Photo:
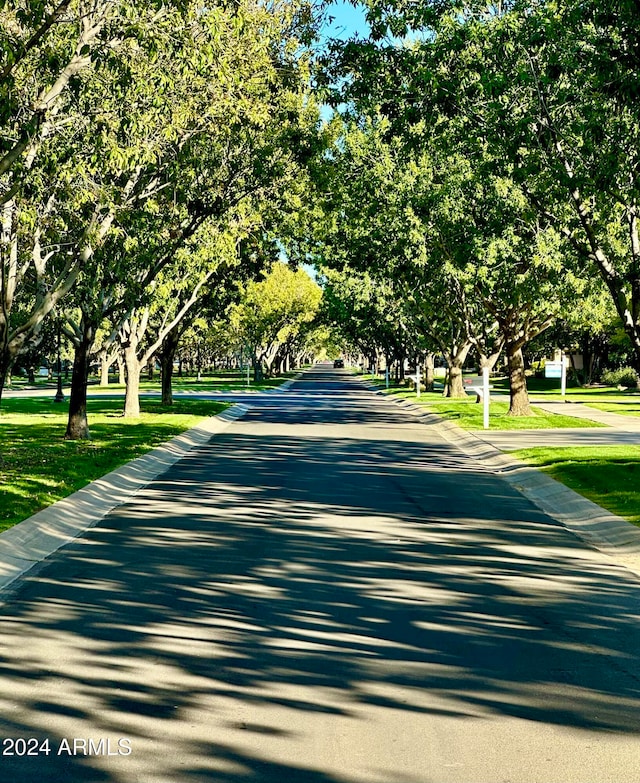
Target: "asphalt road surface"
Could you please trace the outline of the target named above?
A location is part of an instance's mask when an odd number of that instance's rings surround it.
[[[640,781],[640,581],[628,571],[586,545],[536,509],[499,478],[466,457],[429,426],[368,391],[346,373],[320,367],[284,393],[258,397],[248,415],[176,465],[72,545],[58,552],[5,596],[0,615],[0,781],[75,783],[431,783]]]

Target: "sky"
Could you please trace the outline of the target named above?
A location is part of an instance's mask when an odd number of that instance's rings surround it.
[[[334,38],[346,41],[357,34],[361,38],[368,38],[369,27],[365,19],[365,7],[361,5],[355,7],[351,3],[339,1],[331,3],[325,8],[325,18],[332,17],[332,21],[325,24],[320,31],[322,47],[328,39]],[[324,105],[321,109],[321,118],[327,122],[333,114],[333,110]]]
[[[335,17],[333,23],[325,25],[323,32],[328,37],[332,37],[345,39],[353,36],[356,32],[359,33],[359,37],[366,37],[368,30],[368,26],[365,20],[365,14],[363,6],[354,7],[353,5],[343,2],[336,2],[329,5],[326,10],[327,15]]]

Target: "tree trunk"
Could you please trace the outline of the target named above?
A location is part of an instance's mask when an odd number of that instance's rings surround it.
[[[580,388],[582,388],[584,384],[576,367],[576,363],[574,354],[570,352],[569,355],[569,359],[572,371],[573,371],[573,377]],[[584,359],[584,355],[583,358],[583,373],[585,368]]]
[[[510,407],[508,413],[511,416],[528,416],[532,415],[528,394],[522,349],[519,343],[517,344],[507,344],[507,354],[510,390]]]
[[[119,356],[117,359],[118,371],[119,379],[118,383],[123,386],[126,384],[126,380],[125,365],[123,357]]]
[[[450,363],[448,370],[447,379],[444,396],[452,398],[463,398],[467,396],[464,386],[462,364],[457,363]]]
[[[424,382],[426,391],[433,391],[434,387],[434,353],[427,353],[425,361],[425,367]]]
[[[462,341],[460,345],[455,345],[453,349],[446,352],[445,356],[448,366],[447,377],[443,396],[453,398],[463,398],[467,396],[463,380],[463,367],[472,344],[470,340]]]
[[[163,406],[169,406],[173,405],[172,386],[173,364],[173,356],[167,356],[164,352],[160,354],[161,374],[161,398]]]
[[[90,440],[90,433],[87,415],[87,386],[90,364],[90,352],[93,345],[95,331],[92,324],[87,323],[83,317],[81,325],[82,333],[80,341],[75,347],[71,386],[68,420],[65,439],[70,440]]]
[[[124,347],[124,355],[126,371],[126,385],[124,409],[123,414],[125,418],[138,418],[140,415],[140,403],[139,399],[140,377],[142,367],[137,355],[137,346],[131,341]]]
[[[10,383],[13,360],[10,356],[8,352],[2,351],[0,354],[0,403],[1,401],[3,392],[8,379]]]
[[[587,335],[583,333],[581,341],[581,348],[583,356],[583,371],[582,380],[584,385],[590,385],[592,382],[594,365],[595,353],[591,346]],[[593,347],[595,350],[595,345]]]
[[[106,352],[103,352],[100,358],[101,364],[101,377],[100,386],[109,386],[109,370],[113,361],[109,362],[108,356]]]
[[[171,331],[164,339],[160,353],[161,373],[162,405],[169,406],[173,405],[172,386],[172,381],[174,362],[179,342],[179,335],[177,329]]]

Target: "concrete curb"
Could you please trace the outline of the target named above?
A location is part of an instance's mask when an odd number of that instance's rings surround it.
[[[505,453],[483,440],[481,436],[463,429],[416,404],[403,400],[395,399],[371,384],[362,382],[369,388],[403,408],[415,414],[420,421],[436,427],[445,439],[457,447],[466,455],[480,462],[490,470],[499,475],[520,492],[538,508],[562,524],[592,546],[610,555],[637,555],[640,551],[640,529],[624,519],[608,511],[537,469],[528,465]],[[638,570],[628,563],[624,565]]]
[[[535,506],[570,529],[588,543],[606,553],[640,554],[640,529],[624,519],[608,511],[536,468],[529,466],[482,440],[480,436],[465,431],[450,422],[437,422],[444,436],[469,456],[480,461],[528,498]]]
[[[289,379],[279,386],[271,390],[262,393],[268,394],[275,393],[279,393],[287,391],[291,386],[294,383],[301,378],[305,371],[301,371],[295,376]]]
[[[6,587],[48,556],[96,524],[111,510],[127,501],[143,487],[191,451],[207,442],[212,436],[224,430],[232,423],[246,414],[249,409],[247,405],[237,404],[124,465],[0,534],[0,591]]]

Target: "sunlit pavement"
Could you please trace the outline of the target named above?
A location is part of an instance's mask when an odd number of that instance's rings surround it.
[[[362,783],[640,781],[640,631],[640,581],[534,508],[508,484],[443,440],[437,431],[365,389],[347,374],[324,368],[308,374],[285,394],[258,396],[249,413],[178,464],[21,582],[7,597],[0,619],[0,694],[3,738],[1,780],[26,782],[233,783]]]

